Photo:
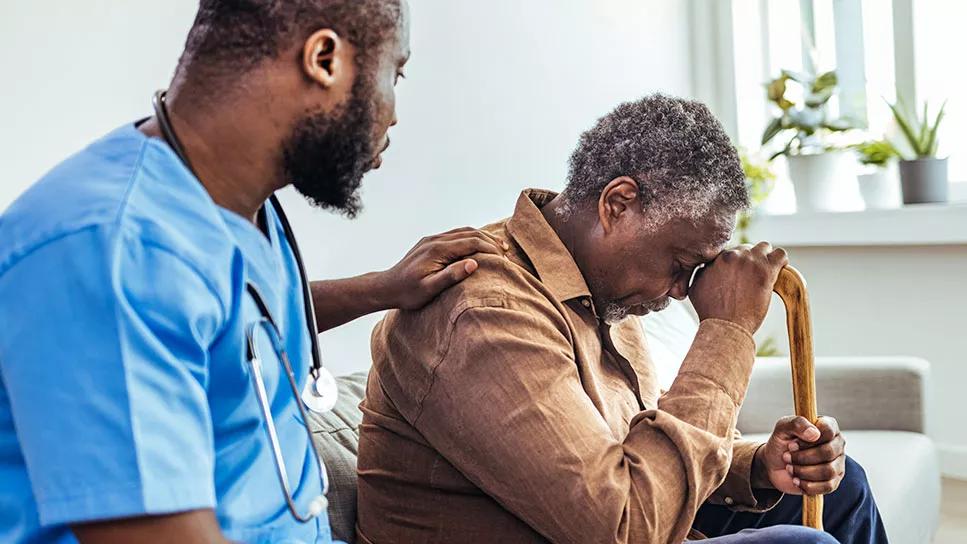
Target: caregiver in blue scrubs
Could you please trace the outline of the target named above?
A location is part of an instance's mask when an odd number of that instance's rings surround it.
[[[55,167],[0,216],[0,542],[331,542],[326,513],[302,524],[287,508],[246,357],[246,329],[268,312],[277,326],[301,390],[311,369],[310,336],[297,263],[270,195],[291,184],[315,205],[353,217],[361,209],[357,191],[364,172],[379,166],[390,126],[396,123],[394,89],[409,55],[406,6],[395,0],[203,0],[164,104],[185,156],[179,158],[156,117],[123,125]],[[392,307],[417,308],[476,269],[470,254],[503,252],[487,235],[468,228],[425,239],[391,270],[344,280],[313,282],[310,289],[320,332],[368,313]],[[276,427],[295,509],[306,513],[323,490],[319,471],[297,402],[273,350],[262,353],[266,400]],[[262,309],[246,287],[251,283],[261,295]]]

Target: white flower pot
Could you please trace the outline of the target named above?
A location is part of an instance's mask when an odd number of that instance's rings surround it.
[[[797,212],[848,211],[857,209],[859,197],[855,176],[849,170],[848,155],[840,150],[823,153],[787,156],[787,162],[790,176],[795,192]]]
[[[860,191],[867,209],[891,209],[899,207],[901,200],[900,189],[895,169],[891,168],[878,168],[868,173],[858,174],[857,179]]]

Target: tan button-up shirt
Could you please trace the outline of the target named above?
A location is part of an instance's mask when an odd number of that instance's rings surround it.
[[[745,329],[726,321],[705,319],[671,389],[663,395],[637,318],[609,327],[598,320],[582,274],[540,210],[555,194],[531,189],[522,193],[512,218],[485,228],[513,246],[508,258],[479,255],[479,270],[420,311],[391,311],[372,333],[373,366],[364,403],[358,462],[358,537],[364,543],[470,542],[681,543],[687,536],[698,508],[707,501],[745,510],[770,508],[779,498],[778,492],[754,494],[750,484],[751,461],[759,444],[734,439],[736,416],[744,397],[754,359],[754,341]]]

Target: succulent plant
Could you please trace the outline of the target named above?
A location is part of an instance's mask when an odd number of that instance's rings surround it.
[[[931,125],[927,102],[923,106],[923,119],[918,118],[916,114],[906,108],[903,101],[899,100],[894,104],[889,104],[900,130],[913,153],[913,158],[930,158],[936,156],[938,147],[938,132],[939,126],[944,117],[946,101],[941,107],[935,119]]]

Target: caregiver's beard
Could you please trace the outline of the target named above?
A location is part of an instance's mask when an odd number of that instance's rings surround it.
[[[377,154],[374,138],[374,114],[373,91],[369,78],[361,77],[354,84],[351,96],[347,103],[330,113],[312,113],[298,121],[283,146],[283,168],[287,180],[315,206],[339,212],[353,219],[362,208],[358,192],[364,174],[373,167]]]

